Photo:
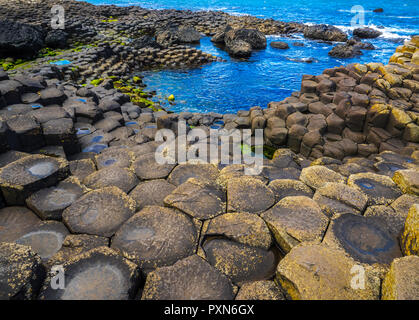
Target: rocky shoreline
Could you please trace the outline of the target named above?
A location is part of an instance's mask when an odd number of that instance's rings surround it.
[[[137,7],[96,6],[77,1],[28,1],[24,7],[21,1],[0,1],[0,49],[4,71],[0,72],[0,270],[0,299],[270,299],[419,299],[417,279],[419,267],[419,36],[398,47],[387,65],[375,63],[349,65],[326,70],[320,75],[304,75],[298,92],[280,102],[271,102],[267,108],[255,107],[234,114],[170,112],[155,103],[135,72],[149,68],[191,68],[207,63],[222,63],[219,58],[191,47],[204,34],[235,57],[248,57],[252,51],[266,48],[265,35],[303,33],[306,38],[322,41],[341,41],[334,50],[347,57],[346,51],[365,49],[369,45],[357,38],[352,39],[333,26],[308,26],[246,16],[236,17],[220,12],[199,12],[168,10],[148,10]],[[209,129],[264,129],[265,157],[261,174],[254,176],[245,175],[246,164],[196,163],[157,164],[154,154],[160,143],[154,140],[158,129],[175,129],[182,120],[191,128],[202,128],[208,135],[206,146],[210,149]],[[64,31],[50,30],[51,5],[62,4],[66,13],[66,27]],[[67,281],[65,289],[53,289],[51,268],[61,264]],[[353,286],[354,267],[363,269],[364,287]],[[366,39],[377,36],[371,30],[358,30],[355,35]],[[252,141],[240,141],[243,153],[252,148]],[[192,140],[187,147],[195,147]]]

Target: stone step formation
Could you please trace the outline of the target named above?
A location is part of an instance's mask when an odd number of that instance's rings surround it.
[[[111,66],[123,67],[117,45],[91,47],[88,56],[72,55],[80,70],[71,70],[72,66],[41,63],[32,69],[0,73],[0,270],[0,299],[270,299],[418,299],[419,287],[413,279],[419,279],[419,170],[419,78],[419,39],[417,35],[397,49],[389,64],[355,64],[326,70],[319,76],[303,75],[301,90],[283,101],[270,103],[267,109],[256,107],[233,114],[197,114],[185,112],[175,114],[154,108],[127,90],[126,80],[106,77],[94,84],[80,85],[96,67],[110,75]],[[154,155],[160,143],[154,140],[157,129],[175,129],[181,119],[191,127],[210,128],[264,129],[265,144],[277,149],[271,159],[264,159],[261,174],[245,176],[246,164],[191,163],[157,164]],[[177,63],[179,55],[198,56],[193,49],[177,44],[166,51],[143,49],[145,65],[161,60]],[[222,28],[227,15],[220,13],[181,13],[169,10],[163,13],[168,22],[182,14],[199,22],[200,33],[213,26],[200,15],[212,15]],[[83,4],[88,10],[108,10],[103,16],[117,16],[122,10],[133,10],[151,19],[163,16],[151,10],[92,6]],[[55,266],[63,266],[65,289],[53,289],[54,275],[50,271]],[[247,17],[234,20],[237,25],[249,27],[261,26],[260,19]],[[277,32],[273,26],[285,26],[278,22],[266,22],[264,33]],[[79,9],[81,4],[67,1],[65,5]],[[353,279],[358,274],[363,274],[362,289],[358,278]],[[16,10],[22,20],[31,18]],[[193,148],[196,142],[190,141],[186,147]],[[132,78],[131,85],[142,80]],[[161,38],[172,39],[172,33]],[[103,26],[114,22],[104,21]]]

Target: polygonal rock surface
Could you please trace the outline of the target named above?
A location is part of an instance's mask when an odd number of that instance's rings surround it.
[[[284,198],[290,196],[305,196],[311,198],[314,193],[312,189],[300,181],[296,180],[288,179],[278,179],[273,181],[269,183],[269,187],[274,193],[276,201],[279,201]]]
[[[383,282],[382,289],[382,300],[419,300],[419,257],[414,255],[396,259],[392,263],[390,269]]]
[[[41,220],[30,210],[25,207],[7,207],[0,210],[0,242],[12,242],[17,239],[22,235],[34,228],[41,223]]]
[[[81,197],[63,212],[63,220],[72,233],[83,233],[108,237],[112,236],[126,220],[128,220],[135,212],[136,202],[118,188],[114,187],[108,187],[96,190],[88,193]]]
[[[23,204],[26,198],[40,189],[54,185],[60,180],[64,178],[68,175],[69,168],[66,160],[59,158],[55,158],[39,155],[34,155],[32,156],[24,157],[4,167],[0,170],[0,186],[6,201],[8,205]]]
[[[241,283],[246,281],[263,280],[268,279],[272,277],[277,263],[277,258],[273,251],[267,251],[262,249],[241,244],[231,241],[223,239],[212,239],[206,241],[202,246],[207,258],[208,262],[223,273],[227,275],[234,283]]]
[[[57,186],[39,190],[26,199],[27,206],[33,210],[44,220],[61,220],[63,210],[69,206],[81,196],[82,196],[85,190],[77,179],[70,177],[70,178],[60,182]]]
[[[137,185],[129,194],[137,203],[137,210],[140,210],[149,205],[164,206],[164,199],[176,189],[176,186],[162,179],[146,181]]]
[[[69,162],[70,170],[71,174],[76,177],[81,181],[86,177],[96,171],[96,168],[94,162],[90,159],[82,159],[78,160],[74,160]]]
[[[13,299],[31,299],[35,298],[38,291],[42,284],[45,273],[41,264],[41,260],[38,255],[33,252],[29,247],[12,243],[0,242],[0,300]]]
[[[95,159],[98,169],[101,169],[113,165],[124,168],[128,168],[134,160],[134,153],[127,149],[119,148],[114,149],[109,149],[105,150],[98,155],[96,155]]]
[[[234,297],[232,285],[229,279],[197,255],[194,255],[177,262],[172,266],[159,268],[148,274],[142,296],[142,300],[230,300]]]
[[[244,283],[241,287],[235,299],[236,300],[285,300],[285,297],[274,282],[275,281],[263,280],[258,281]]]
[[[72,235],[74,234],[70,234],[65,237],[60,250],[47,261],[48,268],[54,265],[61,265],[65,263],[73,257],[98,247],[107,246],[109,245],[109,239],[104,237],[82,234]]]
[[[363,193],[369,198],[368,205],[385,205],[389,204],[396,199],[402,194],[397,185],[388,177],[368,172],[366,173],[360,173],[351,175],[348,179],[348,185],[358,190]]]
[[[380,292],[380,279],[372,275],[368,269],[365,269],[365,278],[364,289],[358,286],[355,276],[357,263],[339,250],[327,247],[322,244],[306,243],[308,244],[302,244],[292,249],[278,264],[276,278],[292,300],[349,300],[372,299],[378,299]]]
[[[208,219],[226,212],[226,197],[225,193],[220,186],[213,182],[206,180],[199,180],[195,178],[189,178],[186,182],[180,185],[169,195],[164,199],[164,203],[167,205],[178,209],[197,219]]]
[[[133,163],[133,167],[137,176],[141,179],[145,180],[166,178],[176,165],[177,164],[170,164],[168,163],[164,164],[160,164],[156,161],[154,153],[149,153],[139,156],[137,156],[137,160]]]
[[[316,165],[314,166],[307,167],[302,170],[300,177],[300,180],[312,188],[317,189],[321,187],[328,182],[345,183],[345,178],[338,173],[323,166]]]
[[[404,255],[419,255],[419,205],[415,204],[409,210],[407,218],[405,222],[404,229],[401,238],[401,245]]]
[[[243,176],[244,177],[230,179],[227,183],[227,212],[244,212],[257,213],[265,211],[275,203],[275,198],[274,194],[264,183],[257,179],[251,177]]]
[[[388,230],[386,225],[380,220],[369,217],[365,217],[351,214],[344,214],[332,220],[322,242],[332,247],[340,248],[355,260],[362,263],[371,264],[377,263],[382,264],[390,264],[393,259],[401,256],[399,245],[396,237]]]
[[[217,179],[217,183],[218,183],[224,188],[228,187],[227,186],[228,181],[229,181],[234,178],[238,178],[246,176],[246,172],[247,166],[243,164],[233,164],[225,167],[221,170]],[[262,181],[266,181],[267,180],[263,177],[256,175],[254,176],[247,176],[247,178],[252,178],[257,179]]]
[[[419,172],[416,170],[410,169],[412,170],[402,170],[396,171],[393,177],[393,180],[403,192],[403,193],[407,193],[419,196]]]
[[[364,214],[365,217],[373,217],[382,221],[387,227],[391,233],[398,237],[400,236],[403,230],[407,214],[408,213],[403,213],[403,214],[399,211],[394,210],[391,206],[378,205],[376,206],[371,206],[367,208]]]
[[[170,265],[179,260],[193,254],[196,248],[198,233],[192,220],[185,214],[177,210],[163,207],[153,206],[149,206],[140,211],[125,223],[122,226],[114,236],[111,247],[120,252],[127,258],[134,261],[147,271],[158,267]]]
[[[212,219],[207,222],[203,228],[202,232],[206,237],[217,236],[223,236],[229,239],[231,239],[239,243],[268,250],[271,246],[272,242],[272,238],[269,229],[263,219],[254,214],[248,213],[227,213]]]
[[[40,294],[40,299],[45,300],[124,300],[134,298],[141,281],[139,269],[135,264],[117,254],[114,250],[106,247],[100,247],[84,253],[75,257],[63,265],[65,278],[65,288],[59,290],[51,288],[51,278],[47,278]]]
[[[185,182],[190,178],[196,178],[200,180],[207,180],[215,182],[218,176],[219,171],[214,165],[210,164],[191,164],[187,163],[185,164],[181,164],[176,167],[170,174],[167,181],[177,186],[181,185]]]
[[[61,222],[53,221],[49,221],[47,222],[43,222],[39,224],[35,227],[15,240],[16,243],[27,246],[31,247],[31,249],[39,255],[43,261],[47,260],[56,253],[60,250],[65,237],[69,234],[68,230]]]
[[[93,189],[97,189],[110,186],[114,186],[118,188],[127,193],[135,187],[138,183],[138,178],[131,170],[114,165],[115,166],[106,167],[95,172],[85,178],[83,182],[87,187]]]
[[[368,197],[356,189],[340,183],[334,183],[330,182],[332,183],[327,183],[317,190],[313,198],[314,201],[316,201],[324,213],[331,217],[336,214],[345,213],[350,213],[359,214],[363,212],[366,206],[368,201]]]
[[[328,224],[329,220],[325,214],[323,214],[320,208],[315,201],[307,197],[301,196],[287,197],[278,202],[274,207],[261,215],[274,235],[276,241],[280,247],[285,252],[289,252],[291,248],[304,241],[321,241]]]

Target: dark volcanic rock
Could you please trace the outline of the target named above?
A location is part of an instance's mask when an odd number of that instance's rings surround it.
[[[66,32],[59,30],[53,30],[49,32],[45,38],[45,42],[46,46],[53,48],[65,48],[67,45],[67,41],[68,35]]]
[[[364,39],[371,39],[376,38],[382,34],[380,31],[375,30],[371,28],[366,27],[364,28],[358,28],[353,30],[353,35],[359,38]]]
[[[31,299],[35,298],[45,276],[45,273],[38,255],[37,255],[26,246],[10,243],[0,243],[0,300],[15,299]]]
[[[334,41],[343,42],[347,41],[347,36],[344,32],[334,26],[322,24],[321,25],[307,26],[304,31],[304,37],[310,39],[329,41]]]
[[[346,44],[339,44],[333,48],[328,54],[331,56],[339,58],[350,58],[354,57],[358,55],[362,55],[362,53],[359,49],[358,47],[352,45]]]
[[[244,41],[240,40],[236,40],[229,42],[229,43],[226,47],[227,50],[230,55],[234,57],[241,58],[246,58],[251,56],[252,49],[250,44]]]
[[[270,45],[272,48],[281,49],[288,49],[289,47],[289,46],[286,42],[278,41],[274,41],[270,43]]]
[[[45,282],[40,295],[40,299],[45,300],[124,300],[133,299],[141,283],[141,275],[137,265],[122,257],[113,250],[106,247],[99,247],[75,257],[63,266],[65,276],[65,288],[59,290],[51,288],[51,279],[49,276]]]
[[[30,56],[36,53],[43,47],[44,43],[44,39],[42,31],[40,29],[30,25],[4,20],[6,21],[0,21],[0,55],[11,55],[22,56],[26,55]]]
[[[390,264],[394,259],[402,256],[397,238],[391,234],[384,223],[379,220],[372,217],[366,217],[350,214],[343,214],[332,221],[325,236],[323,242],[328,245],[343,248],[349,256],[360,262],[370,264],[377,263],[386,264]]]
[[[148,271],[164,266],[171,265],[177,261],[193,254],[197,244],[198,233],[191,218],[177,210],[173,209],[155,206],[148,206],[128,220],[118,231],[112,241],[112,247],[128,259],[132,260]]]
[[[230,300],[234,297],[232,284],[230,280],[200,257],[196,255],[195,255],[179,261],[172,266],[160,268],[150,273],[147,278],[142,297],[143,300]]]
[[[262,49],[266,48],[267,44],[266,37],[263,33],[255,29],[232,29],[226,33],[225,38],[225,43],[229,48],[233,42],[240,40],[249,43],[252,49]]]

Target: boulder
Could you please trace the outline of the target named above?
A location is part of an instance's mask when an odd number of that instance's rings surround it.
[[[239,58],[247,58],[251,56],[252,48],[250,44],[242,40],[232,40],[226,45],[226,49],[229,54],[234,57]]]
[[[266,36],[261,32],[255,29],[232,29],[226,32],[225,39],[225,44],[229,47],[231,42],[238,41],[242,41],[246,42],[250,45],[252,50],[258,49],[262,49],[266,48],[267,44]]]
[[[331,49],[328,54],[333,57],[340,58],[352,58],[359,55],[363,55],[362,54],[358,47],[352,45],[346,44],[339,44],[333,48]]]
[[[289,45],[285,42],[279,41],[272,41],[270,44],[270,45],[272,48],[281,49],[289,49]]]
[[[38,27],[11,21],[4,20],[0,22],[0,55],[17,56],[32,56],[38,52],[44,45],[44,39],[43,32]]]
[[[49,32],[48,33],[45,38],[45,44],[47,47],[54,48],[64,48],[67,46],[67,42],[68,34],[65,32],[61,30],[53,30]]]
[[[382,34],[380,31],[367,27],[363,27],[365,28],[357,28],[353,30],[353,35],[359,38],[364,39],[371,39],[376,38]]]
[[[331,25],[328,25],[323,24],[319,25],[307,26],[304,30],[304,37],[309,39],[329,41],[334,41],[343,42],[347,41],[347,36],[344,32],[337,28]]]

